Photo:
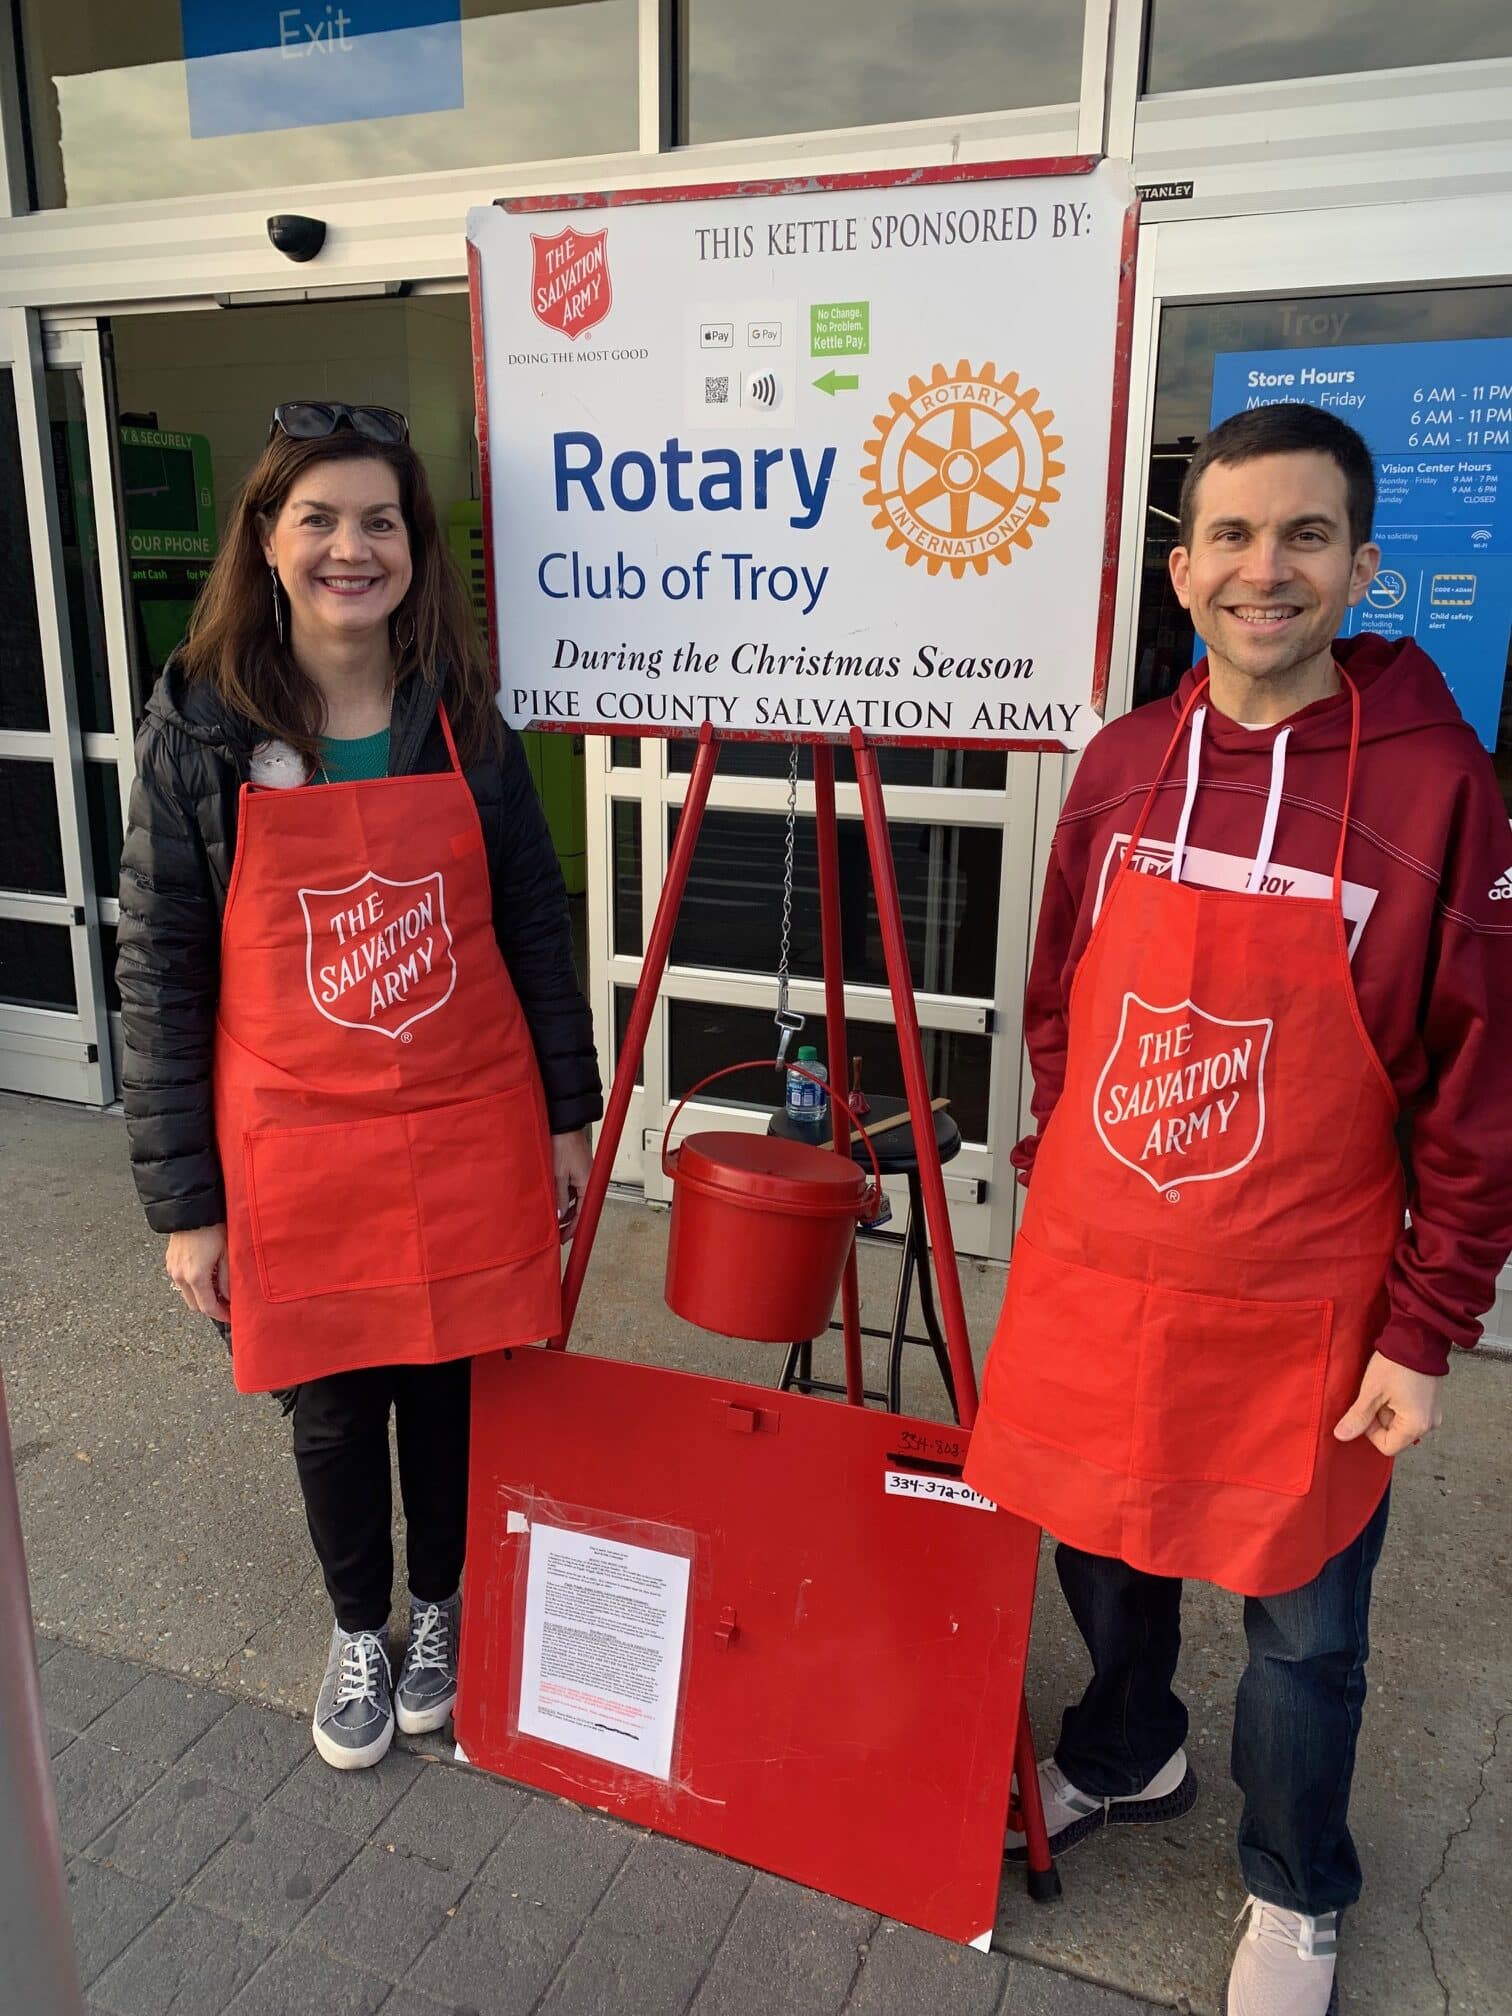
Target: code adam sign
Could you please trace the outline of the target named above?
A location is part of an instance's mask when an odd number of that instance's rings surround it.
[[[1120,298],[1128,283],[1128,170],[1106,163],[1067,175],[968,170],[944,179],[851,178],[794,193],[664,192],[476,209],[467,220],[484,389],[483,428],[502,710],[513,724],[694,734],[706,720],[724,734],[905,740],[1082,745],[1097,727],[1112,571],[1105,563],[1115,414],[1121,412]]]

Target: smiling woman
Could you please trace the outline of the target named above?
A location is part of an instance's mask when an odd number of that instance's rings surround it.
[[[454,1700],[465,1529],[470,1357],[482,1351],[549,1338],[559,1324],[559,1261],[590,1166],[585,1126],[600,1109],[590,1019],[575,978],[565,889],[520,744],[500,724],[487,663],[402,414],[304,402],[278,409],[267,445],[241,490],[184,648],[166,666],[146,711],[122,864],[119,980],[125,1039],[123,1082],[135,1177],[177,1292],[228,1334],[237,1389],[278,1393],[293,1411],[296,1467],[336,1619],[312,1726],[317,1750],[338,1769],[376,1763],[394,1735],[439,1729]],[[396,1678],[389,1669],[391,1408],[397,1421],[411,1597],[408,1650]]]

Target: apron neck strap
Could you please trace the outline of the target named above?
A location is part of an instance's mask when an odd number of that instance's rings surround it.
[[[1174,732],[1157,768],[1156,774],[1136,821],[1118,873],[1126,873],[1135,859],[1159,790],[1189,721],[1208,691],[1208,680],[1205,674],[1194,688],[1180,714]],[[1189,815],[1197,756],[1197,743],[1189,748],[1189,792],[1173,858],[1173,879],[1179,879],[1179,855],[1184,849],[1186,827]]]
[[[438,701],[438,717],[453,770],[458,774],[462,774],[462,768],[446,708],[443,703]]]
[[[1339,837],[1333,872],[1333,894],[1336,905],[1342,906],[1343,869],[1361,736],[1361,700],[1358,685],[1344,668],[1335,661],[1335,668],[1349,693],[1351,706],[1351,732]]]
[[[1188,832],[1199,777],[1201,740],[1207,711],[1208,678],[1205,674],[1186,701],[1137,819],[1118,873],[1130,872],[1160,788],[1184,733],[1188,738],[1186,790],[1173,848],[1169,880],[1181,881]],[[1333,894],[1336,904],[1342,900],[1343,867],[1361,734],[1361,704],[1358,685],[1336,660],[1334,666],[1351,699],[1351,731],[1339,837],[1333,868]],[[1271,776],[1259,848],[1245,885],[1249,892],[1257,891],[1269,867],[1279,815],[1286,750],[1292,729],[1283,725],[1273,746]]]

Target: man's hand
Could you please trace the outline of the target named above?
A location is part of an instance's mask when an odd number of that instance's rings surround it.
[[[552,1156],[559,1235],[563,1244],[570,1242],[576,1228],[578,1210],[587,1185],[592,1162],[592,1150],[587,1128],[575,1132],[553,1135],[552,1140]]]
[[[214,1225],[169,1235],[165,1260],[167,1274],[188,1307],[224,1324],[233,1320],[228,1300],[227,1232],[224,1222]]]
[[[1334,1428],[1334,1437],[1344,1443],[1364,1435],[1384,1456],[1393,1457],[1440,1426],[1440,1378],[1413,1370],[1375,1352],[1367,1365],[1356,1401]]]

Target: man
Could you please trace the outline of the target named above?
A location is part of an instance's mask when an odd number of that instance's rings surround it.
[[[1238,1849],[1250,1900],[1227,1991],[1228,2016],[1322,2016],[1333,2007],[1336,1919],[1361,1888],[1346,1812],[1364,1692],[1369,1586],[1386,1524],[1391,1460],[1436,1428],[1450,1345],[1472,1344],[1512,1241],[1512,902],[1512,841],[1492,770],[1434,665],[1410,639],[1336,638],[1375,573],[1373,468],[1361,437],[1321,410],[1284,404],[1247,411],[1214,429],[1187,473],[1170,576],[1209,652],[1174,695],[1105,728],[1084,755],[1055,835],[1026,1005],[1038,1132],[1014,1154],[1029,1193],[965,1476],[977,1488],[1056,1535],[1059,1578],[1091,1656],[1094,1676],[1039,1776],[1052,1843],[1065,1848],[1107,1822],[1171,1818],[1195,1801],[1184,1707],[1174,1692],[1182,1577],[1206,1578],[1243,1595],[1250,1656],[1236,1702],[1232,1770],[1245,1798]]]

